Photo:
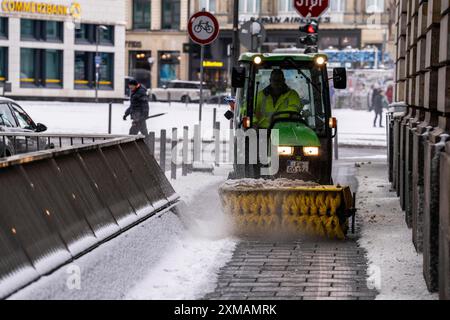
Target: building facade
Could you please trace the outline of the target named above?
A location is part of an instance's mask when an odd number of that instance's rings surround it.
[[[233,0],[128,0],[127,47],[127,68],[128,75],[139,78],[145,83],[154,86],[160,86],[172,79],[191,80],[199,80],[200,62],[199,46],[190,42],[186,29],[188,17],[203,8],[215,14],[219,21],[221,29],[218,39],[211,45],[205,47],[205,80],[222,90],[227,86],[230,66],[230,45],[232,41]],[[332,0],[329,9],[320,19],[320,49],[335,48],[337,49],[375,47],[380,51],[393,53],[393,37],[390,29],[393,23],[393,16],[391,10],[391,0]],[[271,52],[277,48],[294,47],[298,45],[299,34],[298,29],[300,24],[305,22],[297,13],[293,7],[293,0],[239,0],[239,15],[240,26],[253,18],[261,22],[266,31],[266,38],[262,40],[261,52]],[[249,50],[245,43],[241,43],[241,51]],[[147,61],[150,56],[153,66]]]
[[[74,2],[63,0],[52,0],[24,1],[6,0],[1,2],[0,11],[0,82],[11,85],[11,91],[4,94],[19,99],[57,99],[78,101],[98,99],[120,99],[124,97],[125,54],[125,0],[78,0]]]

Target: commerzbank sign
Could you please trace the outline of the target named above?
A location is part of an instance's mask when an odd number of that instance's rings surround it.
[[[8,13],[25,13],[46,15],[61,16],[65,16],[69,15],[75,18],[79,18],[81,15],[81,5],[75,2],[69,5],[65,5],[50,3],[38,2],[30,1],[26,1],[4,0],[1,4],[2,11]]]

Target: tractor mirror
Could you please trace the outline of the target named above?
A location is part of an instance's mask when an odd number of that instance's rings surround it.
[[[346,89],[347,87],[347,76],[346,69],[344,68],[334,68],[333,73],[333,80],[334,88],[337,89]]]
[[[245,84],[245,68],[241,67],[234,67],[232,71],[232,87],[235,88],[243,88]]]
[[[234,113],[232,111],[228,110],[224,115],[227,120],[232,120],[234,116]]]

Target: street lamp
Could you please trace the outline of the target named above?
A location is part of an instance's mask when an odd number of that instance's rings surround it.
[[[95,102],[98,103],[98,98],[99,80],[100,76],[99,74],[100,70],[101,58],[100,58],[98,50],[99,50],[99,46],[100,30],[106,31],[109,28],[104,25],[96,25],[96,47],[95,64],[96,68],[95,81]]]

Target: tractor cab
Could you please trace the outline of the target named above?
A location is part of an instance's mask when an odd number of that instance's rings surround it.
[[[228,114],[229,118],[233,117],[235,131],[246,131],[252,129],[264,129],[270,132],[276,128],[278,132],[279,171],[273,175],[277,178],[300,179],[306,181],[312,181],[322,184],[331,184],[332,154],[332,140],[336,131],[336,120],[331,114],[329,81],[327,69],[327,56],[322,54],[302,54],[298,53],[280,54],[269,54],[247,53],[240,57],[239,66],[233,68],[232,79],[232,85],[236,90],[236,99],[233,112]],[[235,163],[234,178],[262,178],[259,173],[262,164],[252,165],[246,162],[246,164]],[[336,68],[333,74],[334,89],[346,89],[346,73],[345,68]]]

